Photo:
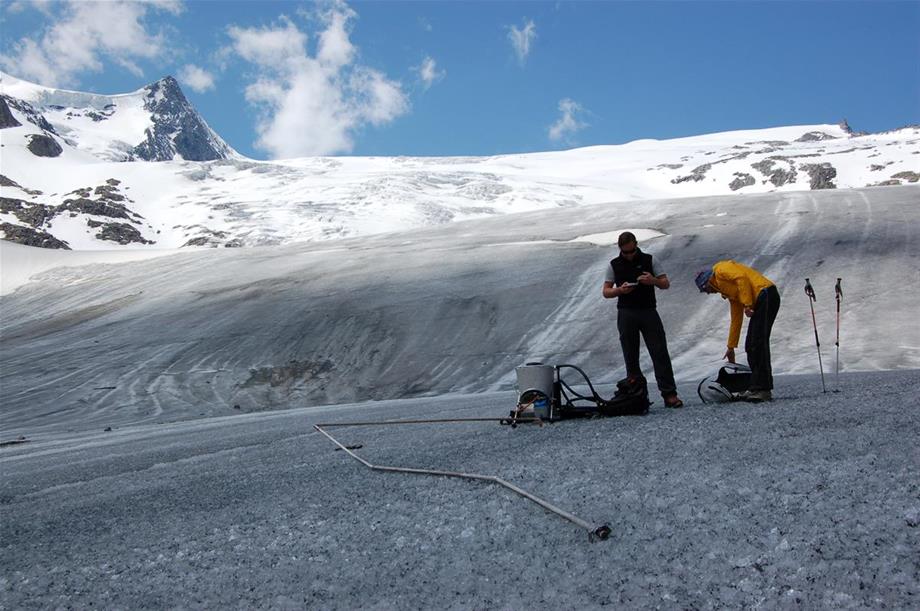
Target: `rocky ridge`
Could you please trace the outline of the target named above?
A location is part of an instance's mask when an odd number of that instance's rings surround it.
[[[120,180],[112,178],[101,185],[77,189],[65,195],[63,201],[57,205],[46,204],[9,197],[0,197],[0,213],[13,215],[20,223],[4,221],[0,226],[6,240],[26,245],[60,249],[71,249],[70,244],[66,241],[58,239],[52,234],[55,219],[66,216],[70,218],[81,217],[88,228],[86,233],[92,233],[91,229],[99,230],[93,235],[96,239],[121,245],[136,244],[151,245],[157,242],[145,238],[141,230],[145,221],[143,217],[126,206],[133,201],[119,190]],[[6,176],[0,175],[0,185],[16,188],[28,193],[34,198],[43,194],[39,191],[27,191]]]

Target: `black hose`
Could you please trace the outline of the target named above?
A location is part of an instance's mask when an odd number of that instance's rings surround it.
[[[557,370],[560,370],[564,368],[570,368],[576,370],[584,379],[591,391],[592,396],[588,397],[574,391],[560,376],[559,378],[560,386],[565,388],[574,396],[576,400],[580,399],[597,403],[604,403],[605,401],[596,391],[586,373],[580,368],[574,365],[568,364],[561,364],[556,366]],[[569,404],[571,403],[566,396],[566,398]]]

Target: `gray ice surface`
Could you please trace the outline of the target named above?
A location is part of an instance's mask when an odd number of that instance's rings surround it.
[[[672,288],[657,294],[677,378],[698,380],[718,366],[728,331],[729,305],[717,296],[700,295],[692,280],[698,270],[728,257],[755,266],[777,283],[783,299],[773,336],[773,360],[776,373],[817,372],[817,355],[804,280],[809,277],[818,295],[816,312],[826,370],[834,367],[835,308],[833,287],[837,277],[843,277],[840,365],[844,371],[920,368],[920,325],[916,324],[920,291],[920,186],[646,201],[544,211],[453,224],[432,229],[315,244],[192,252],[132,263],[54,269],[0,299],[0,381],[4,438],[68,429],[99,431],[108,426],[175,421],[291,407],[511,389],[514,367],[531,360],[579,365],[598,381],[612,382],[624,374],[615,325],[616,302],[600,297],[604,272],[617,247],[572,240],[587,235],[646,228],[665,234],[640,244],[670,273]]]
[[[0,449],[0,608],[319,608],[326,609],[499,608],[780,608],[917,608],[920,591],[920,413],[917,409],[918,371],[842,374],[839,393],[822,394],[817,375],[778,377],[775,402],[765,405],[701,406],[689,384],[680,386],[688,404],[684,410],[664,410],[658,400],[648,416],[556,423],[539,428],[477,423],[329,429],[345,443],[363,445],[356,452],[374,463],[495,474],[591,522],[610,522],[614,532],[608,541],[590,544],[585,531],[498,486],[445,478],[376,472],[365,468],[312,429],[313,423],[392,418],[502,416],[514,402],[514,393],[504,392],[297,409],[173,423],[118,427],[107,433],[50,433],[32,442]]]

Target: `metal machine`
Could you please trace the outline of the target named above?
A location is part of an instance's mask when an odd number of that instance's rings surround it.
[[[649,405],[646,380],[642,377],[621,379],[617,384],[617,390],[613,398],[606,400],[598,394],[585,372],[578,367],[570,364],[548,365],[538,362],[529,362],[516,368],[518,399],[517,407],[510,414],[508,423],[513,425],[522,420],[535,419],[542,422],[574,418],[628,415],[639,415],[647,413]],[[577,392],[560,374],[565,369],[571,369],[580,374],[590,391],[590,396]]]

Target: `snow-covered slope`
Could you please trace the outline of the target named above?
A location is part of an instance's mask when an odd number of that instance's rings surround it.
[[[773,363],[776,374],[816,372],[818,364],[804,279],[809,277],[818,295],[816,310],[826,370],[833,371],[835,326],[834,283],[843,277],[840,363],[843,371],[920,368],[920,328],[916,323],[916,305],[920,300],[920,214],[915,186],[885,188],[659,200],[525,213],[429,229],[329,242],[243,249],[202,249],[123,264],[98,264],[50,269],[0,300],[4,425],[42,427],[48,413],[82,427],[128,422],[158,422],[273,408],[511,388],[514,367],[530,360],[580,365],[598,382],[613,382],[624,372],[615,327],[615,301],[601,298],[601,287],[619,230],[639,230],[643,245],[668,272],[673,286],[658,297],[677,378],[699,380],[719,365],[728,331],[728,304],[716,296],[701,295],[692,282],[696,271],[726,257],[754,265],[779,285],[783,301],[773,334]],[[61,252],[62,259],[88,254]]]
[[[163,100],[185,99],[172,79],[164,79],[132,94],[108,96],[51,90],[3,76],[2,90],[13,118],[22,125],[1,129],[2,166],[0,222],[7,239],[37,245],[83,249],[179,248],[185,246],[256,246],[360,236],[517,212],[633,200],[845,188],[916,183],[920,177],[920,126],[876,134],[854,134],[844,125],[812,125],[729,132],[663,141],[643,140],[621,145],[591,147],[559,152],[483,157],[427,158],[322,157],[263,162],[240,158],[211,131],[191,140],[210,148],[219,159],[208,161],[170,149],[185,137],[168,138],[156,128],[158,116],[172,117],[164,123],[181,135],[199,133],[183,124],[181,116],[197,115],[191,107]],[[37,157],[28,147],[30,137],[50,133],[38,125],[43,120],[55,131],[50,135],[64,150],[56,157]],[[137,151],[157,148],[163,142],[164,155],[146,157]],[[142,158],[173,159],[154,163],[137,160]]]

